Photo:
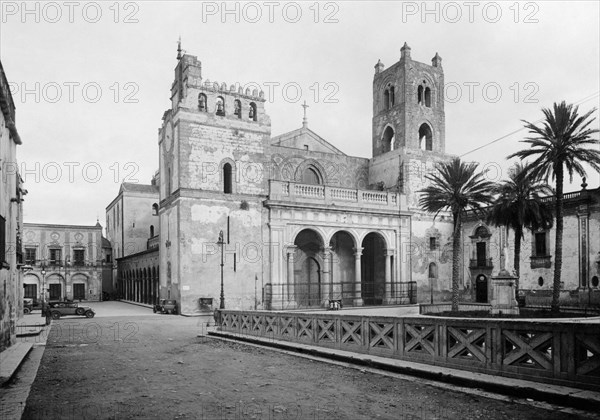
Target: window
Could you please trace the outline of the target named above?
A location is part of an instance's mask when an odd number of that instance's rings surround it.
[[[394,130],[389,126],[388,125],[383,134],[382,140],[382,144],[383,152],[388,152],[394,150],[395,136]]]
[[[394,86],[390,86],[390,106],[391,107],[395,105],[395,90]]]
[[[593,276],[591,280],[591,285],[594,287],[598,287],[599,283],[599,279],[598,276]]]
[[[536,233],[535,234],[535,256],[546,256],[547,254],[546,243],[546,232],[538,232]]]
[[[255,103],[251,101],[250,105],[248,117],[248,119],[253,121],[257,121],[257,108]]]
[[[74,263],[72,263],[76,266],[81,266],[85,265],[85,250],[83,249],[75,249],[73,252],[74,259]]]
[[[544,280],[543,277],[540,276],[538,279],[538,284],[541,288],[544,284]]]
[[[50,264],[55,265],[60,265],[61,261],[61,249],[56,249],[54,248],[49,250],[50,252]]]
[[[305,144],[304,146],[304,150],[308,151],[309,149],[309,145]]]
[[[423,101],[423,86],[421,85],[419,85],[417,91],[417,101],[419,105],[421,105]]]
[[[241,101],[239,100],[235,100],[234,103],[234,107],[235,107],[234,111],[234,115],[235,115],[239,118],[243,117],[242,116],[242,110]]]
[[[434,263],[430,263],[428,269],[428,278],[432,279],[436,279],[437,277],[437,265]]]
[[[216,115],[220,116],[224,116],[226,115],[225,108],[225,102],[223,97],[219,96],[216,100]]]
[[[387,88],[384,92],[384,106],[386,110],[390,108],[390,93],[388,89]]]
[[[432,133],[431,129],[428,124],[424,123],[419,127],[419,144],[421,149],[423,150],[432,151]]]
[[[154,227],[152,224],[150,227],[150,236],[151,238],[155,236],[154,233]]]
[[[201,93],[200,92],[198,99],[198,107],[200,111],[202,111],[206,112],[207,110],[207,98],[205,94]]]
[[[0,268],[2,268],[3,264],[3,263],[7,262],[6,259],[6,236],[5,238],[6,232],[6,223],[4,218],[0,216]]]
[[[153,215],[155,216],[159,215],[158,214],[159,207],[157,203],[155,203],[152,205]]]
[[[226,194],[231,194],[232,192],[232,167],[230,163],[225,163],[223,166],[223,192]]]
[[[425,106],[429,108],[431,107],[431,90],[428,86],[426,89],[425,87]]]
[[[319,174],[317,170],[313,167],[309,167],[304,170],[302,178],[302,181],[304,184],[319,185],[321,184],[321,179]]]
[[[436,241],[436,237],[430,237],[429,240],[429,247],[430,251],[436,250],[437,248]]]
[[[25,248],[25,264],[30,265],[35,265],[36,261],[36,248]]]

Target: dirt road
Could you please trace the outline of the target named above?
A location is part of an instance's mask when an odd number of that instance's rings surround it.
[[[38,374],[31,391],[23,419],[329,419],[545,419],[563,419],[576,417],[524,405],[484,398],[353,369],[310,360],[265,349],[198,336],[205,328],[203,319],[163,315],[150,315],[141,317],[71,318],[54,321]]]

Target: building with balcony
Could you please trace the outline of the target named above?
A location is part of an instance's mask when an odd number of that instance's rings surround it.
[[[22,221],[22,206],[23,196],[26,192],[22,187],[22,180],[18,173],[17,156],[17,146],[22,144],[15,123],[16,118],[15,107],[5,72],[0,61],[0,229],[0,352],[16,343],[16,324],[18,319],[22,317],[23,309],[23,298],[20,245]]]
[[[116,278],[118,291],[127,299],[149,303],[159,298],[177,299],[181,314],[197,314],[208,301],[218,308],[222,294],[225,307],[274,309],[324,307],[332,300],[355,306],[415,302],[420,290],[449,287],[440,278],[449,277],[451,269],[448,247],[451,242],[452,224],[448,215],[439,215],[436,221],[418,208],[418,191],[429,183],[425,177],[439,162],[453,157],[445,153],[444,79],[440,56],[436,54],[429,65],[412,60],[410,47],[403,45],[400,60],[388,68],[378,61],[373,81],[373,114],[372,139],[348,139],[372,143],[372,158],[348,156],[309,128],[306,105],[301,128],[273,137],[263,92],[205,80],[199,58],[179,51],[171,93],[171,107],[164,113],[158,135],[159,169],[154,183],[158,188],[157,206],[150,198],[138,201],[140,212],[131,214],[125,197],[134,192],[124,183],[118,197],[107,208],[107,226],[117,264]],[[124,248],[135,223],[144,234],[131,236],[138,252],[127,253]],[[154,213],[158,214],[158,224],[148,221]]]
[[[564,194],[564,223],[562,277],[561,294],[565,304],[600,303],[600,188],[588,190],[585,181],[581,190]],[[491,298],[490,278],[499,271],[501,253],[506,253],[506,263],[510,272],[514,264],[514,232],[508,231],[508,238],[505,228],[498,228],[485,223],[485,216],[478,218],[472,214],[463,224],[464,252],[464,282],[469,286],[471,298],[479,302],[489,302]],[[519,287],[523,294],[540,304],[549,305],[553,285],[555,238],[556,230],[552,227],[546,230],[526,231],[521,246]],[[548,197],[544,199],[551,204],[553,197]],[[503,250],[502,243],[507,243],[507,248]],[[537,298],[544,296],[546,300]]]
[[[110,283],[111,270],[110,246],[104,240],[102,233],[102,226],[98,223],[93,226],[62,225],[48,224],[23,223],[23,255],[25,267],[23,284],[24,292],[24,297],[42,301],[45,293],[46,300],[79,300],[98,301],[102,299],[103,293],[103,283]]]

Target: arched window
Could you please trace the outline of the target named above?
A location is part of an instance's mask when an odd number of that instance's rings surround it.
[[[226,194],[231,194],[232,192],[232,167],[230,163],[225,163],[223,166],[223,192]]]
[[[382,143],[383,153],[388,152],[394,150],[395,134],[393,129],[389,126],[388,125],[384,132],[382,138]]]
[[[544,280],[543,277],[540,276],[538,279],[538,284],[541,288],[544,284]]]
[[[431,106],[431,90],[428,86],[426,89],[425,87],[425,106],[430,108]]]
[[[484,237],[485,237],[489,236],[489,232],[487,228],[484,226],[480,226],[476,229],[475,234],[475,236]]]
[[[428,278],[432,279],[436,279],[438,274],[437,271],[437,265],[433,262],[429,264],[428,274]]]
[[[417,91],[417,95],[418,103],[420,106],[423,102],[423,86],[421,85],[419,85]]]
[[[154,227],[152,224],[150,227],[150,236],[151,238],[155,236],[154,233]]]
[[[432,134],[431,129],[428,124],[424,123],[419,127],[419,147],[423,150],[432,151]]]
[[[257,121],[257,108],[255,103],[253,102],[252,102],[248,105],[250,106],[249,110],[248,119],[253,121]]]
[[[155,216],[159,215],[158,214],[159,207],[157,203],[155,203],[152,205],[153,215]]]
[[[234,102],[234,107],[235,107],[234,111],[234,115],[235,115],[239,118],[243,117],[242,116],[242,108],[241,101],[236,99]]]
[[[594,287],[598,287],[599,283],[599,279],[598,276],[593,276],[591,280],[591,286]]]
[[[395,90],[394,86],[390,86],[390,105],[391,107],[395,105]]]
[[[322,179],[319,172],[315,167],[309,166],[304,171],[302,175],[302,182],[305,184],[318,185],[322,184]]]
[[[201,93],[200,93],[198,97],[198,107],[200,111],[206,112],[207,110],[207,98],[205,94]]]
[[[386,110],[390,108],[390,94],[389,89],[385,89],[384,94],[384,109],[386,109]]]
[[[225,108],[225,102],[223,97],[219,96],[216,100],[216,115],[220,116],[224,116],[226,115]]]

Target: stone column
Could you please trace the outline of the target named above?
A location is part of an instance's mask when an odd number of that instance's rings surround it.
[[[295,293],[294,282],[294,254],[298,246],[289,246],[287,250],[287,255],[288,259],[287,264],[287,289],[288,293],[287,298],[287,302],[286,306],[289,308],[296,308],[297,304]]]
[[[321,287],[321,305],[327,307],[329,299],[336,299],[338,298],[333,296],[333,286],[331,282],[330,264],[331,258],[331,247],[325,246],[323,249],[323,267],[322,274],[323,272]]]
[[[355,306],[362,306],[363,302],[361,288],[361,259],[363,248],[361,247],[354,248],[355,254],[354,252],[355,260],[355,284],[353,304]]]
[[[384,303],[389,304],[395,303],[392,294],[392,286],[391,275],[392,271],[391,262],[391,258],[394,254],[394,250],[386,249],[384,254],[385,256],[385,292]]]

